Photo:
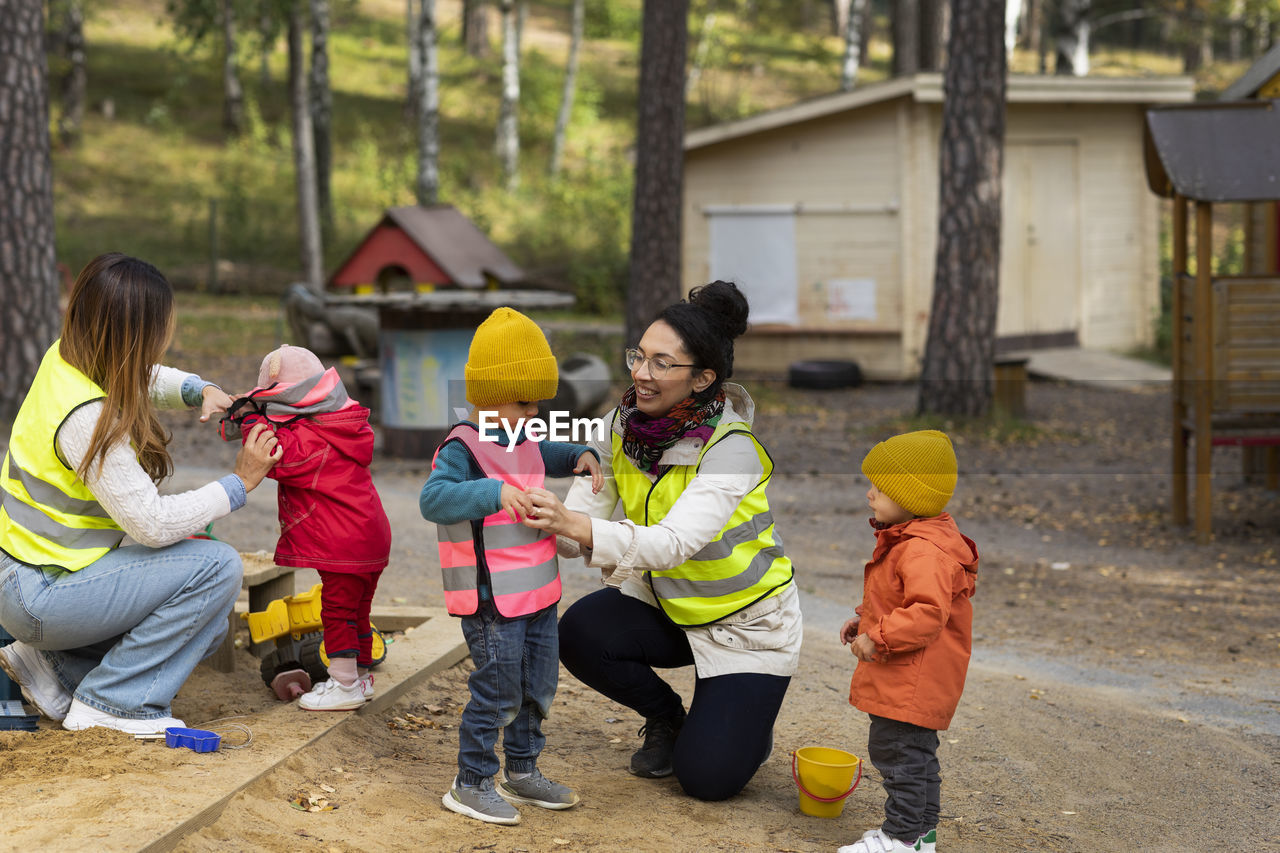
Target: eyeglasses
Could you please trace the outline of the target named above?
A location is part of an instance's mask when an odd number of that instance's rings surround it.
[[[693,363],[675,363],[661,356],[646,357],[637,348],[627,348],[625,352],[625,363],[629,371],[635,372],[641,364],[648,362],[650,375],[655,379],[662,379],[674,367],[694,367]]]

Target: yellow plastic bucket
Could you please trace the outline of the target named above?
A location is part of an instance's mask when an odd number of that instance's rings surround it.
[[[799,806],[802,813],[815,817],[834,818],[841,814],[845,800],[857,786],[861,777],[861,760],[850,753],[837,749],[818,747],[805,747],[792,752],[792,771],[799,793]]]

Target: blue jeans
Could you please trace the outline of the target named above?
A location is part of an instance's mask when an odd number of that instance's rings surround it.
[[[475,668],[468,681],[471,697],[463,712],[459,730],[458,783],[473,786],[496,774],[500,766],[494,751],[499,729],[504,729],[503,745],[508,772],[531,772],[546,741],[540,724],[548,715],[558,684],[558,638],[556,609],[552,606],[528,618],[500,620],[486,603],[478,615],[461,619],[463,631]]]
[[[228,616],[241,587],[242,567],[237,551],[223,542],[189,539],[158,549],[135,545],[117,548],[76,573],[35,568],[0,554],[0,624],[16,639],[42,651],[63,684],[82,703],[122,718],[149,719],[170,716],[170,703],[197,664],[218,648],[228,628]]]

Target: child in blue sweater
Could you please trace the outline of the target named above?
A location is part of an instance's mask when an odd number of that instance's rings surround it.
[[[523,803],[550,809],[568,809],[580,801],[572,790],[543,776],[535,764],[545,742],[540,723],[548,715],[558,682],[557,606],[561,589],[554,536],[520,523],[535,511],[526,489],[543,487],[544,479],[590,472],[596,492],[603,486],[600,465],[593,451],[581,445],[528,439],[524,427],[538,415],[537,401],[554,397],[558,379],[556,362],[540,329],[528,318],[510,308],[499,308],[476,330],[466,365],[467,399],[474,407],[473,420],[456,424],[437,451],[431,473],[419,497],[423,517],[437,523],[447,611],[459,617],[475,668],[469,679],[470,698],[460,721],[458,774],[442,801],[449,810],[492,824],[516,824],[521,818],[513,804]],[[494,751],[499,729],[504,730],[505,770],[498,786],[493,782],[500,765]]]

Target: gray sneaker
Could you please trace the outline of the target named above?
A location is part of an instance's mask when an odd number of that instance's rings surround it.
[[[530,775],[519,780],[512,780],[505,771],[497,790],[500,795],[510,802],[528,804],[547,809],[558,810],[571,808],[579,802],[578,796],[570,789],[563,785],[548,779],[535,767]]]
[[[493,779],[486,778],[476,787],[460,785],[455,777],[452,787],[442,798],[443,805],[449,810],[484,822],[505,825],[513,825],[520,822],[520,814],[516,809],[495,791]]]

